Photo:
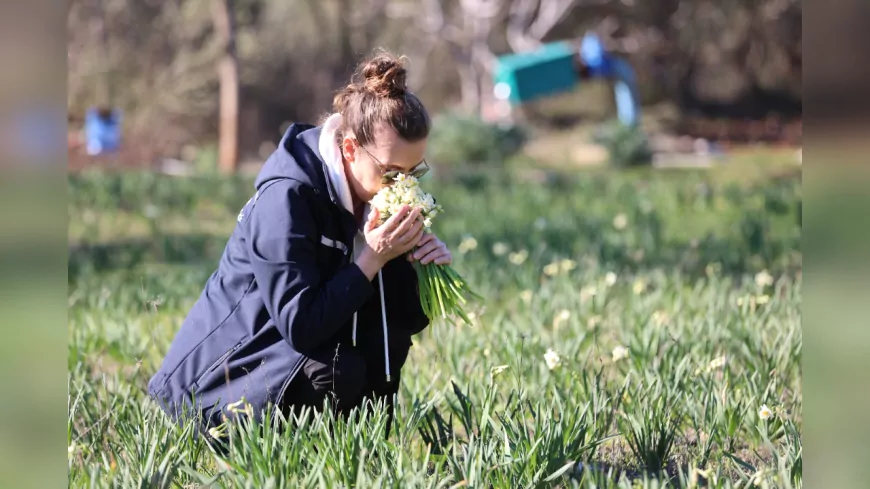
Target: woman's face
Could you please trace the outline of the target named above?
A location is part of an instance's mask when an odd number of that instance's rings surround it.
[[[409,142],[401,138],[396,131],[387,125],[382,124],[376,128],[373,142],[364,146],[359,146],[353,135],[346,136],[342,142],[342,149],[345,165],[345,170],[352,193],[361,201],[368,202],[373,198],[375,194],[390,183],[383,183],[384,173],[391,172],[409,173],[426,165],[424,161],[427,139],[414,142]]]

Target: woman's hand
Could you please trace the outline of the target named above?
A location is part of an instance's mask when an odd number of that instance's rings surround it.
[[[408,261],[418,260],[424,265],[433,262],[440,265],[444,265],[452,263],[452,254],[444,243],[433,234],[424,234],[419,241],[417,250],[413,253],[408,255]]]
[[[379,216],[377,209],[373,209],[364,228],[364,233],[367,245],[357,260],[357,264],[370,279],[389,261],[407,252],[417,246],[423,236],[423,222],[419,219],[420,209],[411,210],[409,206],[404,206],[401,210],[392,216],[382,225],[378,226]]]

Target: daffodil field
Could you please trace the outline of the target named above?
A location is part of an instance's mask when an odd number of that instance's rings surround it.
[[[798,167],[758,164],[736,169],[545,172],[523,168],[469,170],[448,180],[426,177],[420,182],[444,207],[432,230],[452,248],[455,267],[484,300],[467,311],[473,325],[435,323],[417,337],[404,370],[393,431],[388,437],[382,408],[347,421],[311,412],[287,421],[285,430],[243,422],[228,427],[229,453],[216,455],[190,429],[174,426],[148,399],[144,390],[174,334],[214,267],[239,210],[252,193],[251,179],[181,178],[143,173],[70,175],[69,358],[68,457],[70,487],[240,487],[263,488],[336,487],[524,488],[529,487],[738,487],[793,488],[802,486],[801,181]]]

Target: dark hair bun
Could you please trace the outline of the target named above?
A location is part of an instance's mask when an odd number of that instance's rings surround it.
[[[428,136],[430,128],[430,118],[422,102],[406,86],[405,56],[396,56],[383,50],[379,50],[370,57],[358,64],[349,84],[339,91],[334,97],[333,106],[334,112],[342,114],[342,124],[339,132],[343,135],[352,133],[361,145],[373,142],[378,126],[383,125],[393,128],[401,138],[413,142],[421,140]]]
[[[397,58],[389,54],[383,53],[375,56],[366,61],[361,71],[364,81],[364,89],[375,94],[380,97],[396,98],[405,96],[407,90],[406,81],[407,72],[403,65],[401,58]]]

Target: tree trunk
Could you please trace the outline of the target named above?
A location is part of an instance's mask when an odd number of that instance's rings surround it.
[[[461,90],[461,104],[464,109],[471,114],[478,115],[480,112],[480,106],[479,91],[478,76],[473,65],[459,65],[457,68],[460,76]]]
[[[354,62],[354,37],[359,37],[359,32],[365,28],[350,25],[346,20],[347,16],[351,15],[352,11],[351,2],[348,0],[339,0],[338,5],[339,13],[336,17],[337,23],[336,27],[338,35],[339,58],[338,63],[341,75],[352,73]]]
[[[233,0],[213,0],[212,5],[215,31],[222,46],[223,50],[217,66],[220,86],[218,164],[220,171],[225,174],[231,174],[236,172],[238,164],[238,140],[239,94],[240,90],[239,71],[235,39],[235,28],[233,14]]]
[[[104,0],[99,0],[97,3],[99,11],[94,20],[94,27],[100,47],[99,51],[100,61],[99,59],[100,72],[96,92],[96,104],[98,108],[111,109],[113,101],[110,78],[111,66],[111,61],[109,58],[109,41],[105,21],[106,18]]]

